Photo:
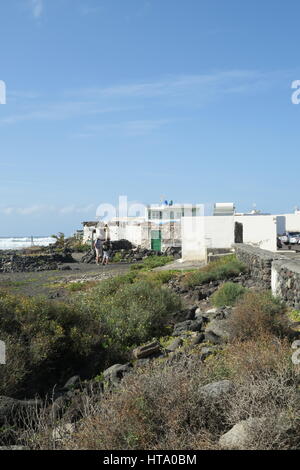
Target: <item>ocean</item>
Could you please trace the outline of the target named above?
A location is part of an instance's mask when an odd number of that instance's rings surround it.
[[[47,246],[55,242],[55,239],[51,237],[33,237],[33,239],[30,237],[0,237],[0,250],[16,250],[33,246]]]

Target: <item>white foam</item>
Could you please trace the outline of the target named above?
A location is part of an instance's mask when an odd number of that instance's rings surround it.
[[[51,244],[55,243],[55,239],[51,237],[33,237],[33,241],[31,237],[4,237],[0,239],[0,250],[19,250],[19,249],[31,247],[32,245],[37,246],[47,246]]]

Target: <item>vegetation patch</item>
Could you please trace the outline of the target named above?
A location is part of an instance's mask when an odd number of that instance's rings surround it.
[[[175,260],[172,256],[168,256],[162,255],[163,256],[153,255],[146,258],[140,263],[136,264],[131,267],[132,270],[142,270],[146,271],[159,267],[163,266]]]
[[[239,284],[231,282],[226,282],[212,295],[211,299],[214,306],[219,307],[226,306],[230,306],[234,305],[241,296],[246,292],[246,288],[245,288]]]
[[[246,448],[251,450],[292,449],[300,449],[299,394],[297,390],[298,375],[290,360],[290,348],[288,342],[269,335],[241,342],[237,341],[227,345],[219,354],[210,356],[200,368],[198,357],[190,357],[183,352],[179,359],[166,366],[165,362],[157,361],[142,368],[138,368],[124,378],[120,386],[113,391],[108,390],[100,397],[84,396],[85,406],[82,419],[78,424],[76,433],[69,439],[62,439],[58,445],[60,449],[121,450],[169,450],[198,450],[219,449],[219,437],[240,421],[250,418],[264,418],[253,430]],[[51,448],[52,430],[43,417],[32,441],[36,449]],[[213,397],[200,394],[201,386],[224,379],[232,381],[233,387],[230,392]]]
[[[276,335],[281,337],[289,334],[288,318],[287,313],[287,307],[282,301],[277,298],[273,297],[269,291],[263,291],[257,292],[249,291],[244,294],[238,302],[229,319],[229,326],[232,337],[240,339],[248,339],[268,333]]]
[[[289,311],[288,314],[289,319],[293,322],[300,322],[300,311],[298,310],[292,309],[294,310]]]
[[[66,301],[53,301],[38,297],[32,298],[23,297],[4,292],[0,292],[0,324],[1,340],[5,341],[8,353],[7,365],[0,368],[0,394],[16,397],[32,396],[48,392],[56,384],[61,384],[71,376],[77,374],[84,378],[90,377],[114,363],[120,361],[127,361],[132,348],[163,334],[168,334],[168,324],[171,314],[181,309],[181,302],[178,296],[162,286],[164,280],[152,279],[137,279],[137,273],[131,272],[125,275],[98,282],[93,286],[91,283],[67,285],[75,293]]]
[[[158,285],[154,282],[141,280],[134,282],[125,282],[126,276],[122,276],[110,280],[101,282],[97,287],[77,298],[76,303],[84,312],[87,308],[91,314],[95,317],[104,328],[106,341],[106,346],[109,350],[111,354],[120,350],[123,352],[156,336],[167,333],[167,326],[171,314],[181,309],[181,303],[180,298],[169,290]]]
[[[212,281],[219,280],[224,280],[229,279],[247,271],[246,267],[243,263],[236,259],[235,255],[228,256],[224,256],[217,260],[210,263],[204,267],[192,272],[186,273],[183,279],[183,284],[189,287],[197,286],[203,284],[208,283]]]

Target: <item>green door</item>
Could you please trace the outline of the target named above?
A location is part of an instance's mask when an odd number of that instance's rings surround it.
[[[151,249],[155,251],[161,251],[161,231],[159,230],[154,230],[152,231],[151,232]]]

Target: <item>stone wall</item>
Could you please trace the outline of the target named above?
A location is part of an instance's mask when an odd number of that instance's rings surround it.
[[[250,273],[252,278],[260,283],[264,288],[271,289],[271,275],[272,265],[273,261],[281,258],[280,256],[272,252],[248,245],[244,244],[235,244],[234,247],[237,258],[248,266]]]
[[[287,304],[296,309],[300,311],[300,261],[290,260],[284,261],[274,261],[272,264],[272,274],[271,278],[272,284],[272,289],[273,295],[277,296],[283,299]]]
[[[289,256],[260,249],[249,245],[241,244],[235,244],[234,248],[237,258],[248,266],[252,278],[256,281],[263,287],[267,289],[272,289],[272,293],[286,302],[290,306],[296,309],[300,309],[300,256],[296,254],[294,259]]]
[[[4,254],[0,254],[0,272],[30,272],[39,271],[54,270],[58,269],[60,263],[70,263],[74,262],[74,260],[71,253],[67,252],[63,253],[55,253],[47,255],[30,255]]]

